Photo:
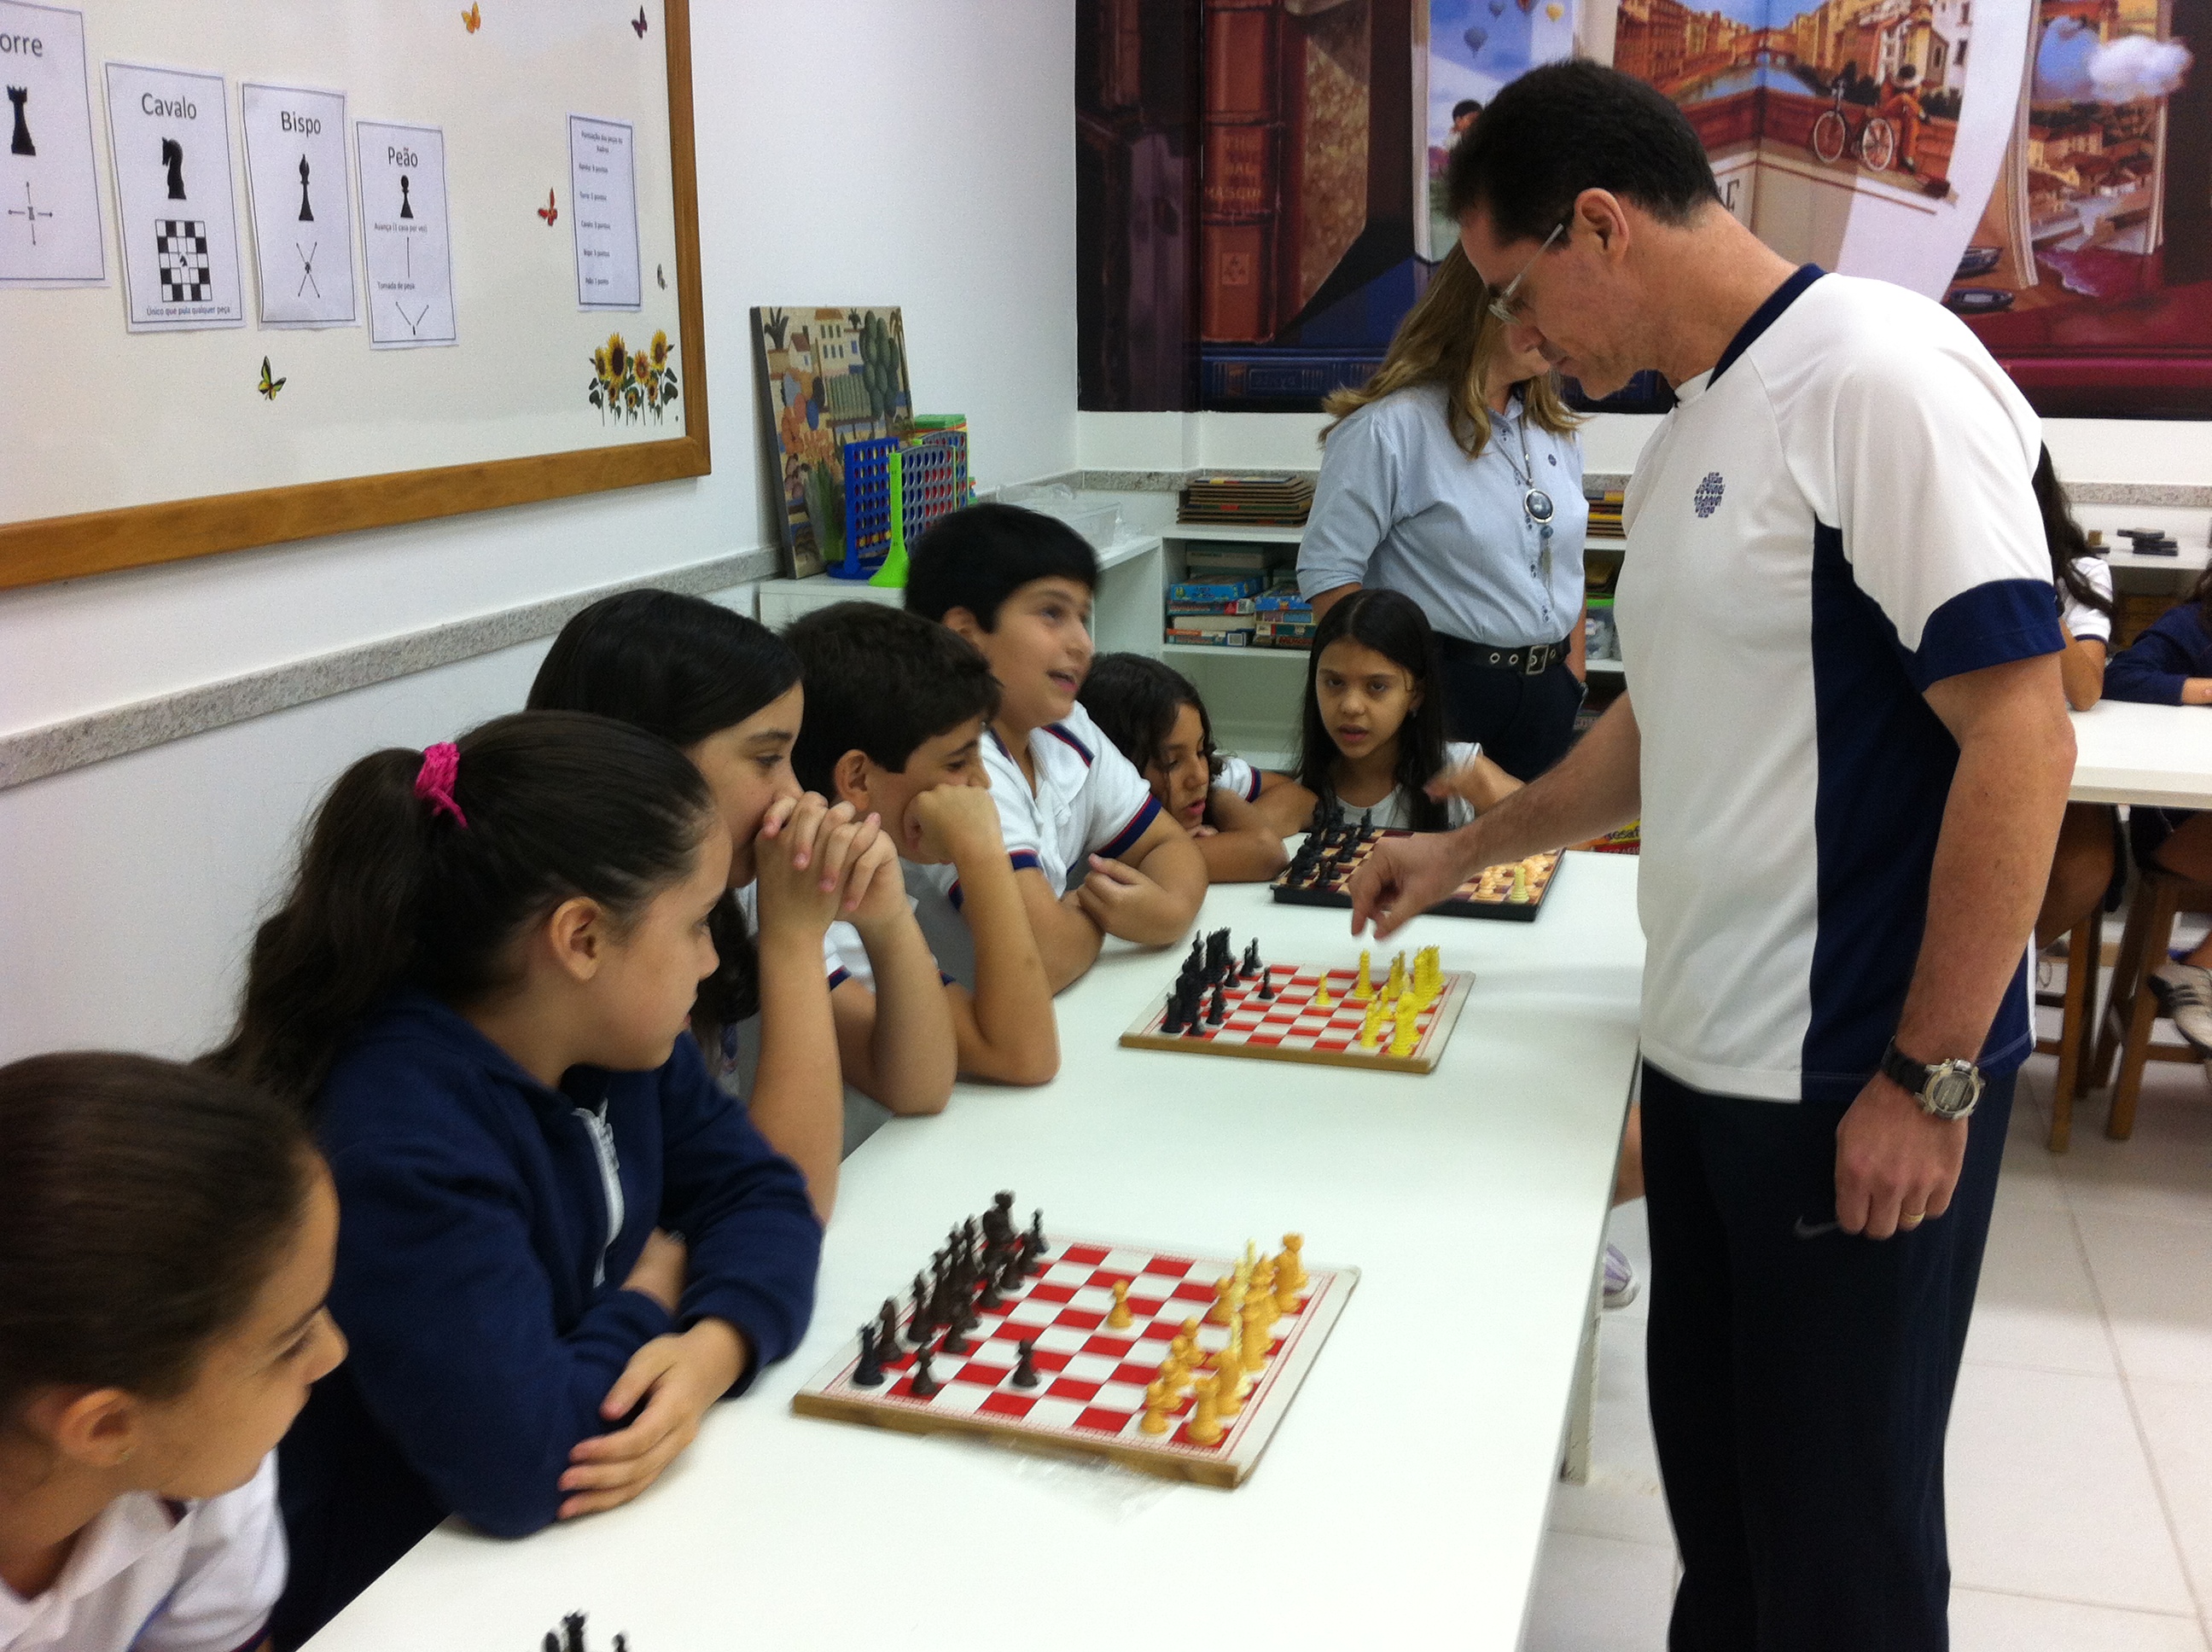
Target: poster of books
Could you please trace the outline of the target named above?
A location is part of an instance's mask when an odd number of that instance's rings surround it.
[[[1535,65],[1576,55],[1607,62],[1658,88],[1681,107],[1705,143],[1728,209],[1791,260],[1899,283],[1945,303],[1975,329],[2042,413],[2052,416],[2212,418],[2212,0],[1188,0],[1152,7],[1082,0],[1108,42],[1079,76],[1079,218],[1100,276],[1079,312],[1082,406],[1100,409],[1310,410],[1332,388],[1364,380],[1457,232],[1443,207],[1449,149],[1498,90]],[[1200,71],[1177,78],[1143,70],[1179,50]]]
[[[824,557],[842,556],[843,505],[843,443],[888,435],[913,416],[901,313],[897,307],[765,307],[751,311],[766,427],[781,487],[781,523],[786,576],[805,577],[821,572]]]

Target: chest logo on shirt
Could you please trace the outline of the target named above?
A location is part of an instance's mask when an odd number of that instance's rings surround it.
[[[1692,501],[1696,513],[1701,519],[1713,516],[1722,502],[1724,490],[1724,479],[1719,471],[1710,471],[1703,477],[1693,491]]]

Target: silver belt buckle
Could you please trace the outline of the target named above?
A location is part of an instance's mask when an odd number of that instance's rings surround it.
[[[1552,650],[1549,645],[1533,646],[1524,653],[1522,670],[1523,675],[1532,677],[1542,674],[1548,667]]]

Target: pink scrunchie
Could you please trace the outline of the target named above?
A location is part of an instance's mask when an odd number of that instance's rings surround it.
[[[416,796],[429,803],[434,814],[441,810],[450,814],[463,829],[467,828],[467,818],[453,795],[458,771],[459,754],[457,746],[451,743],[439,743],[424,749],[422,765],[413,784]]]

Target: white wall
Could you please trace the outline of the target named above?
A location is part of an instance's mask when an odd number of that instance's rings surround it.
[[[876,0],[792,7],[765,0],[714,0],[693,8],[695,99],[714,474],[701,479],[0,593],[0,732],[19,730],[352,645],[769,544],[746,313],[752,304],[868,301],[902,305],[917,410],[968,414],[985,486],[1069,469],[1076,458],[1072,9],[1042,0],[939,0],[922,12]],[[520,703],[542,643],[337,698],[0,793],[0,1060],[64,1044],[119,1044],[179,1054],[207,1043],[227,1018],[241,945],[278,879],[303,810],[348,761],[380,743],[425,744]]]

